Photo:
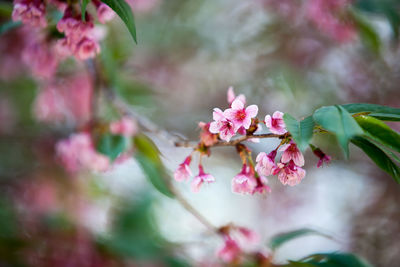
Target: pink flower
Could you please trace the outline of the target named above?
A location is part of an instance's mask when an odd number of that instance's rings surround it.
[[[257,105],[251,105],[246,108],[244,107],[244,103],[240,100],[236,98],[232,103],[231,108],[224,111],[224,116],[232,122],[233,122],[234,126],[235,132],[241,127],[245,127],[243,128],[247,129],[250,127],[252,118],[256,117],[257,113],[258,113],[258,109]]]
[[[56,146],[56,150],[63,164],[67,170],[72,172],[76,172],[82,169],[87,169],[97,171],[106,171],[109,167],[109,159],[105,156],[95,151],[90,135],[87,133],[79,133],[71,135],[68,139],[59,141]]]
[[[272,118],[270,115],[266,115],[265,119],[265,123],[271,132],[271,133],[278,134],[283,134],[287,132],[286,130],[286,126],[283,119],[283,113],[279,111],[275,111],[272,116]]]
[[[181,181],[188,180],[192,175],[191,171],[189,166],[191,162],[191,156],[188,156],[184,161],[184,162],[179,165],[178,169],[174,172],[174,176],[175,180],[180,182]]]
[[[215,182],[215,178],[212,175],[204,173],[203,167],[200,163],[199,166],[199,174],[195,177],[194,178],[191,184],[191,188],[192,192],[196,193],[199,192],[201,185],[205,182],[209,183],[214,182]]]
[[[283,151],[283,153],[281,157],[281,161],[282,163],[286,163],[292,160],[296,165],[300,167],[304,165],[304,158],[302,154],[299,149],[298,149],[296,144],[292,141],[290,143],[282,146],[279,150],[279,151]]]
[[[228,236],[225,236],[225,241],[224,245],[217,253],[218,257],[222,259],[224,262],[229,263],[237,262],[239,259],[241,252],[241,250],[237,242]]]
[[[246,97],[242,94],[240,94],[240,95],[236,97],[232,86],[228,88],[227,95],[227,100],[230,106],[232,103],[236,98],[243,102],[244,105],[246,102]]]
[[[46,14],[45,15],[46,8],[44,2],[40,1],[24,0],[14,1],[14,8],[12,14],[12,19],[15,21],[22,21],[23,24],[29,25],[35,27],[47,27]]]
[[[294,186],[300,183],[303,178],[304,178],[306,173],[305,170],[300,167],[295,165],[295,163],[291,160],[288,164],[278,163],[278,167],[276,170],[275,174],[279,173],[278,175],[278,179],[280,180],[283,185],[287,185]]]
[[[95,57],[100,51],[100,47],[98,43],[94,40],[86,37],[82,39],[81,39],[79,43],[77,43],[76,50],[74,51],[74,55],[75,55],[77,59],[84,60]]]
[[[325,161],[326,164],[330,163],[331,159],[331,157],[323,152],[322,150],[318,148],[314,148],[313,151],[313,152],[319,159],[318,163],[317,164],[317,168],[321,167]]]
[[[237,227],[238,232],[243,236],[247,243],[254,244],[258,243],[260,238],[258,234],[256,232],[244,227]]]
[[[104,24],[105,23],[111,20],[115,17],[115,12],[109,7],[105,4],[104,3],[100,3],[96,8],[97,8],[97,16],[99,21]]]
[[[232,191],[236,193],[243,194],[253,194],[255,189],[257,185],[257,182],[252,171],[250,167],[249,167],[245,164],[243,164],[242,171],[232,179]]]
[[[218,108],[214,108],[213,117],[214,121],[210,123],[210,127],[209,129],[211,133],[218,134],[222,140],[229,142],[230,140],[235,134],[234,126],[232,122],[225,118],[224,113]]]
[[[255,168],[257,172],[261,175],[266,176],[272,175],[273,172],[276,167],[275,160],[276,154],[277,154],[276,150],[272,150],[268,155],[264,152],[259,153],[256,159],[257,164],[256,164]]]
[[[138,129],[137,126],[136,121],[135,121],[129,117],[125,116],[121,120],[114,122],[113,121],[110,125],[110,132],[115,135],[122,135],[126,137],[131,137],[136,134]]]
[[[199,122],[198,126],[202,129],[201,133],[200,134],[200,141],[206,146],[211,146],[218,142],[217,135],[210,132],[210,123]]]

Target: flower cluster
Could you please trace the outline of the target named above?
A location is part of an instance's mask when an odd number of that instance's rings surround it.
[[[234,145],[243,163],[241,171],[232,179],[231,185],[233,193],[244,194],[250,194],[271,192],[271,188],[267,185],[268,181],[267,176],[276,176],[283,185],[293,186],[299,184],[305,176],[306,172],[302,167],[304,166],[304,157],[288,132],[283,117],[283,113],[279,111],[275,111],[272,115],[266,115],[264,121],[259,120],[256,116],[259,108],[255,105],[246,106],[246,99],[244,95],[240,95],[236,97],[232,87],[228,89],[227,98],[230,107],[223,111],[218,108],[214,108],[213,113],[213,121],[207,123],[201,122],[199,125],[201,129],[199,144],[195,148],[195,152],[200,152],[200,160],[203,155],[210,155],[210,148],[217,145]],[[280,144],[268,154],[265,152],[260,152],[256,158],[256,164],[253,163],[250,149],[241,142],[246,141],[256,141],[261,137],[274,137],[281,140]],[[193,156],[189,155],[173,174],[176,181],[187,181],[192,175],[190,168],[190,164]],[[216,181],[214,177],[204,172],[202,164],[199,164],[199,174],[193,179],[191,188],[193,192],[198,192],[203,183],[208,183]],[[312,150],[320,159],[317,166],[321,166],[323,162],[330,162],[330,157],[324,154],[318,147]],[[259,123],[263,121],[270,133],[264,134],[257,134],[262,128]],[[278,151],[280,155],[280,159],[276,162]],[[242,137],[235,138],[236,135],[241,135]]]
[[[48,1],[38,0],[15,0],[12,16],[14,21],[21,21],[26,27],[30,27],[34,32],[39,28],[46,28],[51,22],[46,20],[46,10],[47,4],[51,4],[63,14],[62,19],[58,21],[56,29],[66,37],[60,39],[54,40],[55,37],[49,32],[45,34],[45,38],[36,38],[35,45],[31,45],[30,48],[25,50],[24,56],[26,63],[38,65],[33,70],[39,73],[39,77],[45,76],[47,78],[53,74],[60,60],[72,55],[79,60],[84,60],[95,57],[100,51],[99,41],[104,35],[100,29],[95,27],[93,18],[87,11],[84,15],[85,21],[82,20],[82,15],[76,2],[68,2],[69,4],[55,0]],[[93,5],[95,6],[99,22],[104,23],[112,19],[115,14],[108,6],[98,0],[92,0]],[[43,35],[38,32],[37,35]]]
[[[217,251],[217,255],[223,262],[233,264],[239,264],[243,258],[241,257],[245,252],[242,248],[246,246],[259,243],[259,238],[258,234],[251,230],[247,228],[233,225],[227,225],[219,229],[224,241],[223,246]]]

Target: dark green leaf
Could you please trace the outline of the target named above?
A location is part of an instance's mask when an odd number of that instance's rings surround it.
[[[19,21],[9,21],[7,22],[6,22],[0,25],[0,35],[1,35],[9,31],[22,25],[23,24]]]
[[[372,51],[377,54],[379,54],[381,47],[381,42],[379,36],[374,29],[367,20],[362,17],[355,9],[351,14],[355,25],[358,29],[361,39],[365,46]]]
[[[364,103],[351,103],[353,104],[348,104],[342,105],[340,105],[350,113],[354,114],[359,113],[366,113],[370,116],[377,118],[381,120],[394,121],[400,121],[400,109],[381,105]]]
[[[86,19],[86,8],[89,1],[90,0],[81,0],[81,17],[82,21],[84,21],[85,23]]]
[[[309,144],[313,134],[314,124],[315,124],[313,119],[312,116],[308,116],[303,120],[299,122],[289,114],[285,113],[283,117],[285,123],[288,130],[289,131],[300,150],[303,151],[307,148]]]
[[[349,156],[348,141],[355,136],[364,134],[361,128],[354,119],[343,107],[339,106],[327,106],[319,109],[314,112],[313,117],[315,121],[325,129],[335,134],[339,142],[347,157]]]
[[[103,154],[106,155],[112,160],[116,159],[126,148],[127,146],[127,140],[125,137],[118,135],[113,135],[108,133],[103,135],[102,135],[97,142],[97,151],[98,151]]]
[[[340,253],[335,252],[331,253],[321,253],[315,254],[308,256],[300,261],[294,263],[306,263],[312,266],[325,267],[372,267],[369,263],[364,260],[353,254],[347,253]],[[288,265],[291,266],[297,266],[295,265]]]
[[[355,118],[358,123],[368,135],[375,140],[392,149],[400,153],[400,134],[393,130],[387,125],[383,122],[375,118],[368,116],[362,116],[364,115],[355,117]]]
[[[123,21],[127,27],[133,38],[136,43],[137,43],[136,34],[136,29],[135,25],[134,18],[131,8],[124,0],[101,0],[116,12]]]
[[[362,137],[356,137],[352,139],[352,143],[354,144],[363,150],[375,163],[378,166],[383,170],[392,176],[397,183],[400,183],[400,170],[398,166],[378,147],[366,139]]]
[[[276,235],[272,237],[269,244],[270,248],[274,250],[281,246],[287,242],[292,240],[296,238],[302,237],[308,235],[318,235],[323,236],[328,238],[332,238],[328,235],[312,229],[306,228],[296,230],[287,232]]]
[[[167,196],[172,198],[174,196],[169,187],[169,178],[159,156],[159,152],[157,148],[153,142],[146,136],[141,134],[134,137],[134,143],[137,150],[135,157],[139,164],[151,183],[158,191]]]

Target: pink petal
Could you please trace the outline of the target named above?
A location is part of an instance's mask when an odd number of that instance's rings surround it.
[[[257,115],[258,111],[258,106],[256,105],[251,105],[246,108],[246,112],[247,116],[250,116],[248,117],[253,118]]]
[[[215,122],[211,122],[210,125],[209,130],[210,132],[215,134],[219,133],[220,129],[220,127],[219,123],[218,123],[214,121]]]
[[[191,188],[192,192],[196,193],[199,192],[201,186],[203,182],[204,181],[200,178],[202,177],[196,176],[191,183]]]
[[[266,115],[264,121],[265,119],[265,123],[268,128],[271,128],[272,124],[272,119],[270,115]]]
[[[275,111],[272,116],[274,119],[283,119],[283,116],[285,114],[279,111]]]
[[[213,120],[217,121],[224,120],[225,118],[224,113],[218,108],[214,108],[213,115]]]
[[[244,103],[240,100],[236,98],[232,103],[231,106],[231,108],[235,110],[239,110],[244,108]]]

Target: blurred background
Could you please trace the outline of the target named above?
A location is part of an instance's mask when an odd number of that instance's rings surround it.
[[[400,50],[398,38],[400,19],[400,3],[395,0],[326,1],[322,0],[210,0],[197,1],[177,0],[128,0],[135,14],[138,42],[136,46],[119,17],[104,26],[99,26],[105,35],[97,60],[101,63],[108,78],[113,81],[116,91],[134,110],[174,136],[197,141],[199,133],[198,121],[211,122],[213,107],[227,108],[226,89],[233,85],[237,94],[246,94],[247,104],[258,104],[260,118],[277,110],[302,118],[323,105],[364,102],[400,107]],[[55,156],[54,145],[58,140],[83,127],[94,114],[92,97],[97,88],[85,63],[70,58],[62,62],[49,79],[36,78],[52,60],[41,63],[26,56],[37,33],[9,23],[13,3],[0,2],[0,111],[0,266],[216,266],[220,263],[214,252],[223,242],[213,235],[175,200],[163,196],[151,187],[134,158],[115,165],[105,173],[82,172],[72,175],[63,169]],[[268,238],[278,233],[305,227],[317,229],[334,236],[334,240],[311,236],[299,239],[285,245],[274,254],[274,263],[281,263],[317,252],[350,251],[362,256],[375,266],[397,266],[400,261],[400,209],[400,187],[386,174],[377,168],[358,148],[351,146],[350,160],[345,160],[334,137],[321,139],[314,135],[313,143],[333,157],[330,165],[316,169],[317,159],[310,151],[305,152],[307,177],[296,187],[283,186],[275,177],[269,179],[272,192],[264,196],[244,196],[231,193],[230,181],[241,169],[241,160],[232,147],[212,149],[212,157],[203,160],[204,167],[217,179],[216,183],[206,186],[197,194],[191,193],[189,184],[173,182],[192,205],[216,227],[232,223],[255,230],[261,237],[261,244],[246,249],[267,251]],[[169,136],[149,133],[158,147],[167,168],[172,173],[191,151],[175,147]],[[115,119],[115,114],[105,98],[100,97],[95,101],[96,115],[105,120]],[[263,140],[258,144],[248,144],[254,155],[262,151],[269,152],[278,144],[276,140]],[[400,130],[399,124],[391,124],[395,129]]]

